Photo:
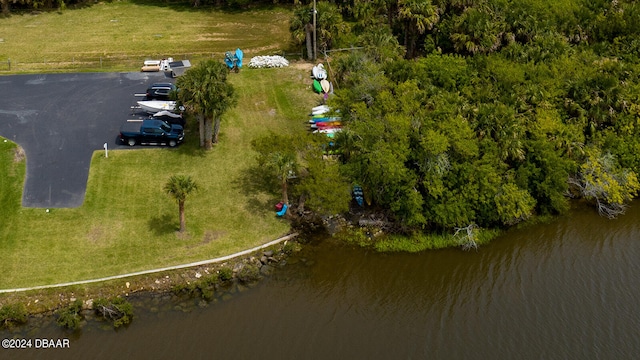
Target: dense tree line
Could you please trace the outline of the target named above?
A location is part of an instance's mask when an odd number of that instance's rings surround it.
[[[603,216],[614,217],[623,213],[626,205],[640,190],[637,175],[640,171],[639,34],[640,6],[635,1],[537,0],[354,0],[333,3],[325,9],[341,15],[341,22],[332,17],[331,42],[318,32],[318,46],[322,48],[356,46],[362,49],[332,54],[329,59],[337,94],[328,103],[339,110],[346,128],[334,138],[340,153],[340,172],[348,182],[360,184],[371,195],[373,206],[387,213],[407,231],[450,230],[474,224],[484,227],[507,227],[535,215],[564,213],[569,207],[569,198],[580,197],[592,202]],[[291,23],[294,42],[302,43],[301,28],[309,11],[297,11]],[[318,27],[327,28],[320,15]]]
[[[196,8],[205,7],[211,7],[233,9],[243,9],[263,5],[270,6],[274,4],[286,5],[294,5],[302,3],[297,0],[142,0],[151,4],[155,3],[159,6],[167,6],[171,5],[184,6],[191,6]],[[39,10],[51,10],[71,8],[82,6],[89,6],[99,2],[96,0],[0,0],[1,15],[8,16],[15,12],[21,12]],[[114,0],[106,0],[109,2]]]

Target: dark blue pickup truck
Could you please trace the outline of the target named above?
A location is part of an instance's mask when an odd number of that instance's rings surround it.
[[[129,120],[121,126],[119,138],[124,143],[133,146],[137,144],[158,145],[166,145],[173,147],[182,142],[184,138],[184,130],[182,126],[175,124],[170,124],[164,121],[156,119],[147,119],[143,120]]]

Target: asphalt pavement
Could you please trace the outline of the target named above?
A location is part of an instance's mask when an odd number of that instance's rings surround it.
[[[144,117],[141,113],[133,112],[130,107],[136,105],[135,93],[144,93],[148,85],[155,82],[167,82],[163,73],[93,73],[20,75],[0,76],[0,135],[19,144],[25,150],[27,169],[22,203],[25,207],[48,208],[68,208],[81,206],[84,200],[91,158],[94,151],[103,149],[106,142],[109,149],[130,148],[119,143],[117,138],[121,124],[128,119]]]

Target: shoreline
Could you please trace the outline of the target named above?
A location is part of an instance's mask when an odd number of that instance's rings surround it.
[[[139,276],[189,268],[194,268],[199,266],[213,264],[234,259],[245,255],[253,253],[279,243],[284,242],[296,238],[299,234],[295,232],[259,246],[229,255],[217,258],[184,264],[167,267],[136,272],[100,278],[63,283],[11,289],[0,289],[0,294],[12,293],[46,289],[66,287],[102,282]]]
[[[61,284],[46,285],[31,288],[13,289],[5,289],[0,292],[0,308],[7,305],[24,305],[28,318],[35,318],[51,316],[58,310],[80,299],[83,311],[92,310],[93,301],[100,298],[111,298],[118,297],[126,299],[133,295],[147,294],[152,295],[160,295],[168,293],[189,293],[193,296],[204,296],[205,291],[216,290],[220,285],[258,281],[271,273],[276,266],[285,263],[288,255],[300,249],[297,240],[300,233],[294,232],[253,248],[222,257],[185,264],[104,278]],[[223,278],[222,273],[230,273],[231,277],[227,279]]]

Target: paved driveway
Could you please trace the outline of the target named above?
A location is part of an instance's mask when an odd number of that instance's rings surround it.
[[[23,206],[54,208],[77,207],[83,204],[92,152],[102,149],[105,142],[110,149],[126,147],[116,143],[120,125],[128,118],[139,118],[138,114],[132,114],[131,107],[136,101],[135,93],[144,93],[148,84],[165,80],[163,73],[84,73],[80,74],[60,74],[0,76],[0,135],[17,143],[25,150],[27,162],[26,181],[22,200]]]

